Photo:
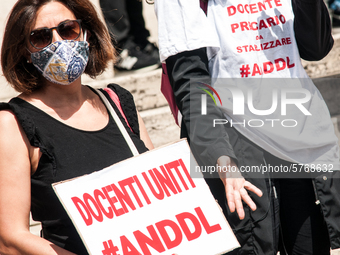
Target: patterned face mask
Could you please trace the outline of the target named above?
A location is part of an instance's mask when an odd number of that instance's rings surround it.
[[[88,61],[89,55],[89,44],[85,41],[62,40],[64,41],[57,41],[49,45],[42,50],[37,52],[31,53],[31,59],[33,64],[46,79],[54,83],[62,85],[67,85],[71,83],[77,79],[82,75],[85,70]]]

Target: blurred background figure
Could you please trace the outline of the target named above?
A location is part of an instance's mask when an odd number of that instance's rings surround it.
[[[142,2],[138,0],[101,0],[99,1],[106,24],[112,36],[112,40],[120,55],[119,56],[118,61],[115,65],[115,68],[121,71],[137,70],[142,69],[143,71],[152,70],[160,67],[160,60],[157,46],[153,43],[149,42],[148,37],[150,36],[150,32],[146,29],[142,10],[143,12]]]

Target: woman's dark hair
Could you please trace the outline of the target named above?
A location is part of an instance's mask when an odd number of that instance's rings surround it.
[[[11,12],[7,22],[1,50],[1,60],[2,70],[5,77],[15,90],[19,92],[29,93],[41,87],[42,83],[40,82],[41,76],[37,69],[31,63],[27,63],[29,53],[27,47],[29,43],[29,36],[32,28],[36,21],[36,15],[39,8],[48,3],[56,1],[63,4],[74,13],[77,19],[82,19],[82,28],[87,30],[90,36],[88,40],[90,48],[89,59],[85,72],[87,74],[93,78],[102,73],[105,69],[109,60],[116,60],[116,52],[112,43],[110,35],[106,27],[100,19],[94,7],[89,0],[18,0]]]

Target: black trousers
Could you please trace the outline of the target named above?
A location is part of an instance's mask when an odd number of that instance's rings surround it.
[[[257,210],[252,212],[246,204],[244,204],[246,216],[244,220],[240,221],[236,213],[230,213],[226,204],[225,191],[222,183],[218,178],[206,180],[213,194],[218,201],[242,248],[226,253],[229,255],[235,255],[252,254],[265,255],[269,254],[276,255],[279,250],[281,255],[326,255],[330,254],[330,244],[328,232],[320,207],[316,202],[312,178],[273,178],[276,176],[244,174],[245,178],[263,191],[263,196],[260,198],[250,192],[249,193],[251,197],[257,205]],[[260,165],[265,163],[275,166],[288,165],[292,163],[280,159],[262,150],[239,133],[233,128],[228,128],[228,133],[239,163],[239,165]]]
[[[139,44],[144,44],[150,35],[149,31],[146,29],[142,10],[142,2],[138,0],[101,0],[99,1],[106,24],[116,43],[119,45],[126,41],[129,38],[133,38],[134,41]]]
[[[327,228],[320,206],[317,202],[313,184],[313,179],[309,178],[282,178],[278,179],[272,179],[275,187],[279,202],[280,230],[279,249],[281,255],[289,254],[290,255],[307,255],[311,254],[318,255],[326,255],[330,254],[330,242]],[[289,166],[291,163],[277,158],[265,153],[266,163],[281,166]]]

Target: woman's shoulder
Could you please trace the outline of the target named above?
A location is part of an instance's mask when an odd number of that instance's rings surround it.
[[[133,96],[128,90],[122,87],[117,84],[110,84],[106,87],[108,88],[115,92],[119,99],[119,102],[124,113],[130,126],[135,134],[139,135],[140,130],[139,129],[139,125],[136,107]]]
[[[12,108],[10,103],[0,103],[0,127],[1,133],[7,129],[11,129],[19,126],[19,123],[16,115],[14,110]]]
[[[133,99],[133,97],[131,93],[126,89],[119,85],[114,83],[111,83],[107,85],[107,87],[114,91],[118,96],[118,97]]]
[[[0,111],[3,110],[10,109],[10,107],[8,103],[0,102]]]
[[[5,124],[3,123],[7,123],[13,120],[15,120],[15,116],[13,112],[9,108],[7,109],[1,109],[0,107],[0,125]]]
[[[14,97],[7,103],[0,103],[0,133],[4,133],[8,135],[11,131],[18,130],[21,134],[22,130],[30,140],[34,137],[34,132],[35,128],[34,123],[31,118],[32,112],[27,112],[27,107],[29,104],[24,100],[18,97]]]
[[[119,99],[121,105],[123,109],[124,113],[129,115],[132,114],[136,114],[136,108],[133,96],[128,90],[116,84],[110,84],[106,87],[108,88],[115,92]]]
[[[0,129],[3,130],[2,128],[3,128],[8,125],[18,124],[14,113],[11,109],[9,104],[7,103],[0,103]]]
[[[14,113],[10,108],[9,106],[4,107],[4,105],[0,105],[0,143],[12,139],[16,140],[21,137],[22,137],[21,128],[21,127]]]

